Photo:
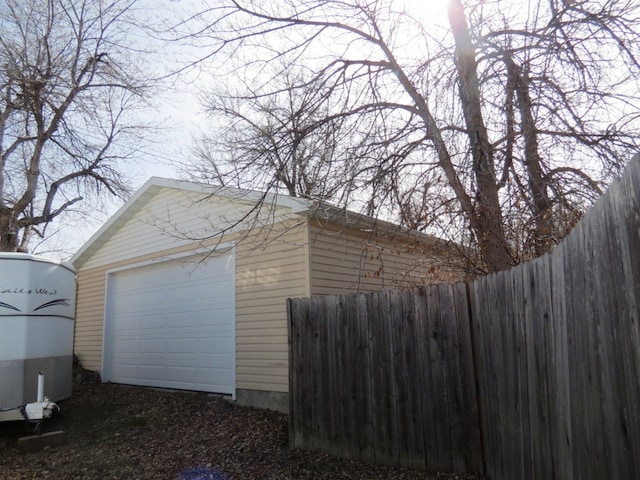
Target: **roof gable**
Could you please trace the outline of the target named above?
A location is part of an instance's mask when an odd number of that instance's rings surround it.
[[[191,197],[193,202],[200,202],[200,211],[205,213],[209,205],[224,203],[236,205],[246,205],[249,210],[260,204],[266,204],[287,211],[292,214],[302,214],[308,211],[314,203],[310,201],[286,196],[282,196],[225,187],[214,186],[157,177],[152,177],[113,215],[104,224],[76,253],[70,261],[78,270],[112,239],[117,236],[123,227],[129,224],[146,209],[151,208],[159,195],[165,195],[168,188],[179,192],[186,197]],[[171,208],[177,209],[176,205],[166,204],[166,219],[161,220],[166,223],[170,222]],[[188,206],[182,205],[184,211],[189,210]],[[145,212],[153,217],[153,213]],[[207,214],[203,213],[203,221]]]

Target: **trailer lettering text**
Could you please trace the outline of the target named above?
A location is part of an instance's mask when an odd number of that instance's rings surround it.
[[[56,295],[57,291],[58,290],[48,290],[44,288],[36,288],[35,291],[36,294],[45,295]]]
[[[5,289],[1,291],[0,292],[0,293],[5,294],[31,294],[33,290],[21,288],[11,288],[9,289]]]
[[[22,288],[15,287],[17,288],[12,288],[4,289],[0,290],[0,294],[28,294],[45,295],[52,296],[57,294],[57,290],[49,290],[45,288],[36,288],[32,289]]]

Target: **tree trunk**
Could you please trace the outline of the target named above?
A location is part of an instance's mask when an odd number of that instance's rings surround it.
[[[532,104],[528,84],[522,74],[522,69],[506,54],[505,57],[509,78],[515,90],[518,109],[521,120],[521,129],[524,139],[524,164],[527,171],[529,187],[533,200],[531,207],[534,223],[534,234],[533,243],[536,256],[540,256],[549,251],[555,243],[553,238],[554,230],[552,211],[552,203],[547,193],[546,183],[542,166],[542,160],[539,153],[538,142],[532,110]]]
[[[18,236],[13,225],[13,221],[10,210],[6,208],[2,208],[0,212],[0,252],[16,252],[18,249]]]
[[[484,260],[489,271],[505,270],[513,264],[505,235],[494,165],[493,155],[482,113],[475,55],[463,7],[460,0],[450,0],[448,10],[449,20],[456,45],[455,60],[458,76],[460,96],[473,162],[473,172],[476,182],[475,206],[470,223],[475,234]]]

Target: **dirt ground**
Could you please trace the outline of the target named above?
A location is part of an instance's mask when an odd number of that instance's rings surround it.
[[[43,424],[42,433],[64,430],[63,444],[32,452],[18,450],[18,439],[27,434],[21,421],[0,423],[0,479],[22,480],[27,479],[78,480],[83,479],[200,480],[281,479],[413,479],[470,480],[479,478],[469,475],[426,473],[403,469],[374,466],[338,459],[322,454],[289,449],[287,416],[270,411],[238,406],[224,400],[203,394],[163,391],[154,389],[107,384],[75,385],[72,398],[59,402],[62,411]]]

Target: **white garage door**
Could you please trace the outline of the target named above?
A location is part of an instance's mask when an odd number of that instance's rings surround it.
[[[119,383],[221,393],[235,395],[235,268],[232,250],[198,264],[194,258],[164,261],[160,263],[115,272],[108,274],[103,380]]]

